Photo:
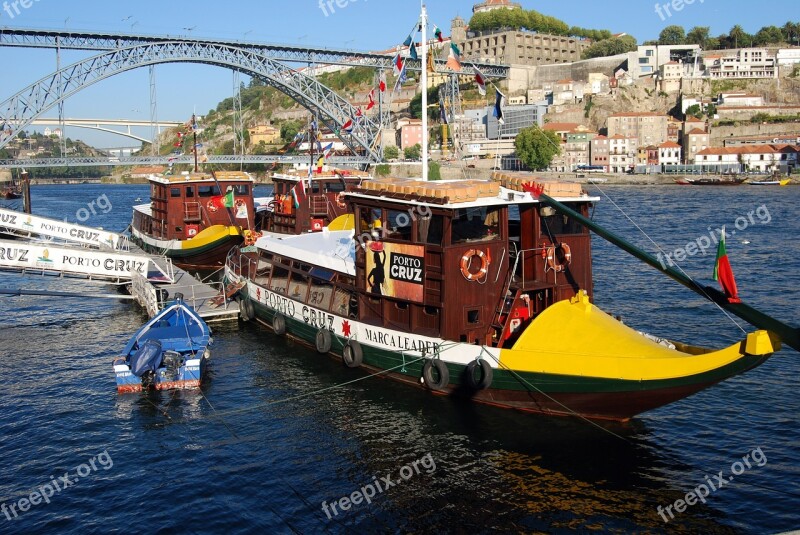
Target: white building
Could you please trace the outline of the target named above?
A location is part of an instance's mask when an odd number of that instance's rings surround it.
[[[724,147],[711,147],[699,152],[696,156],[694,163],[702,165],[737,164],[741,165],[744,171],[753,171],[767,173],[777,171],[783,173],[797,168],[799,148],[786,145],[748,145],[746,146]]]
[[[659,165],[678,165],[681,163],[682,147],[678,144],[671,141],[668,141],[658,146],[659,158]]]
[[[741,78],[775,78],[779,75],[775,56],[770,55],[766,48],[743,48],[730,55],[706,57],[704,61],[708,75],[712,78],[720,79]]]
[[[730,93],[721,93],[718,98],[718,102],[719,106],[753,107],[759,107],[764,106],[764,100],[762,96],[743,92],[732,92]]]
[[[618,134],[608,138],[609,144],[609,160],[608,167],[610,172],[615,173],[621,173],[626,172],[635,167],[638,147],[638,142],[636,137],[626,137]]]
[[[639,46],[635,56],[635,61],[629,60],[629,65],[633,78],[638,78],[646,76],[653,76],[658,73],[662,65],[675,61],[686,63],[693,63],[693,58],[701,52],[700,45],[645,45]]]
[[[776,60],[779,66],[790,66],[800,62],[800,48],[793,48],[791,49],[779,49],[776,55]]]

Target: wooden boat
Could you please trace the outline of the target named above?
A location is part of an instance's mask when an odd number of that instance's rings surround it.
[[[372,178],[368,173],[355,170],[326,169],[321,172],[314,171],[310,179],[306,171],[296,171],[276,173],[272,176],[274,187],[274,196],[268,206],[268,210],[256,213],[264,215],[257,220],[257,228],[262,231],[284,234],[296,234],[319,231],[336,218],[346,213],[346,206],[339,197],[348,186],[358,186],[364,181]]]
[[[747,182],[751,185],[758,186],[786,186],[791,183],[791,179],[782,179],[780,180],[771,180],[753,181]]]
[[[583,194],[579,185],[538,181],[534,184],[520,175],[494,174],[494,181],[419,182],[410,180],[377,179],[343,194],[357,223],[349,229],[286,237],[264,236],[256,242],[257,253],[233,251],[225,268],[228,282],[244,281],[243,317],[257,319],[278,333],[340,358],[346,366],[384,372],[387,377],[438,393],[523,411],[622,420],[682,398],[762,364],[780,344],[764,330],[751,333],[744,341],[716,351],[662,340],[636,332],[592,304],[591,240],[587,223],[592,204],[600,199]],[[540,188],[559,206],[567,206],[575,216],[565,216],[526,190]],[[511,207],[520,219],[511,219]]]
[[[730,176],[717,176],[715,177],[707,177],[693,178],[685,177],[676,183],[685,185],[718,186],[734,186],[743,184],[747,178],[746,177]]]
[[[233,247],[253,238],[255,231],[253,192],[255,181],[249,174],[240,172],[217,172],[212,174],[198,173],[168,176],[151,175],[149,179],[151,190],[151,203],[133,206],[133,219],[131,225],[131,239],[145,251],[170,257],[177,265],[190,268],[215,269],[223,265],[228,251]],[[226,195],[230,206],[224,206]]]
[[[118,393],[136,392],[149,389],[161,390],[168,389],[186,389],[200,386],[210,354],[208,347],[212,342],[210,329],[192,307],[183,302],[182,294],[176,294],[176,299],[148,322],[135,334],[123,351],[123,355],[113,361]]]

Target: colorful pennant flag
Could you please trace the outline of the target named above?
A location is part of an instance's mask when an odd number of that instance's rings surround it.
[[[412,42],[409,50],[409,54],[411,58],[411,59],[416,60],[418,59],[418,56],[415,44],[413,43]]]
[[[451,43],[448,59],[446,64],[448,68],[455,71],[459,71],[462,69],[461,64],[461,52],[455,43]]]
[[[398,91],[401,87],[403,83],[407,82],[407,72],[404,64],[404,66],[397,80],[393,89],[393,93],[394,92]]]
[[[434,25],[434,35],[436,39],[437,39],[439,43],[443,42],[444,38],[442,32],[442,31],[438,26]]]
[[[742,302],[738,295],[738,291],[733,272],[727,254],[725,236],[726,238],[725,228],[723,225],[720,240],[718,246],[717,255],[713,275],[713,279],[719,281],[727,297],[729,302],[734,303]]]
[[[317,166],[317,173],[320,174],[322,173],[325,159],[325,158],[324,154],[318,159]]]
[[[431,53],[427,55],[427,71],[430,73],[435,73],[435,57],[432,50],[431,49]]]
[[[379,88],[380,92],[385,92],[387,87],[386,80],[386,75],[384,70],[380,70],[379,83]]]
[[[375,105],[375,98],[374,100],[375,89],[373,88],[368,95],[368,100],[369,100],[368,104],[366,108],[367,111],[371,110]]]
[[[475,80],[477,84],[479,93],[483,96],[487,95],[486,94],[486,82],[484,77],[477,67],[473,66],[475,76]]]
[[[395,76],[399,76],[404,70],[405,64],[404,60],[401,55],[397,55],[393,61],[393,72]]]
[[[449,124],[444,102],[443,100],[440,100],[439,105],[440,103],[440,119],[443,125],[444,124]]]
[[[504,125],[504,118],[502,109],[505,97],[496,87],[496,100],[493,115],[497,118],[500,125]]]
[[[402,45],[407,47],[411,46],[413,41],[412,36],[410,33],[409,35],[403,43],[404,44]]]
[[[353,122],[350,118],[342,127],[342,129],[346,131],[348,134],[352,133],[353,127]]]

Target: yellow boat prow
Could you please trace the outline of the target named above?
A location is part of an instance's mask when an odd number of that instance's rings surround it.
[[[722,368],[747,355],[769,355],[779,348],[779,342],[773,341],[765,330],[749,334],[746,340],[717,351],[680,345],[676,349],[672,349],[645,336],[618,321],[591,303],[584,292],[571,300],[559,302],[547,308],[528,326],[512,348],[501,350],[501,365],[517,371],[631,381],[669,380],[702,374]]]

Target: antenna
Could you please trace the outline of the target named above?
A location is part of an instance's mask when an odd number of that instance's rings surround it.
[[[422,112],[422,181],[428,181],[428,119],[427,78],[427,14],[424,2],[421,2],[421,17],[420,22],[422,35],[421,42],[422,53],[421,56],[421,80],[422,100],[421,104]]]

